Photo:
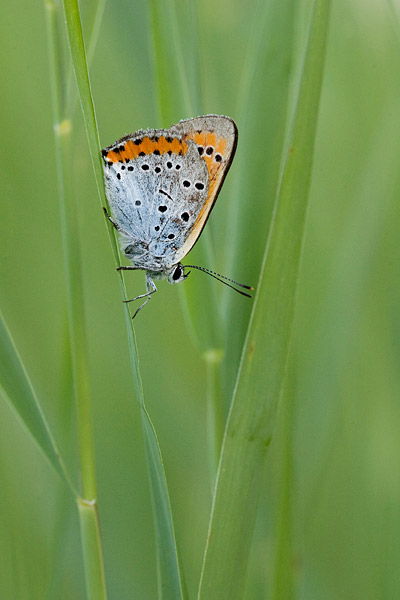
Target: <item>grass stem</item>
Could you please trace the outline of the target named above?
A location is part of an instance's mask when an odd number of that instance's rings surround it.
[[[134,387],[139,405],[148,463],[156,529],[159,583],[159,592],[165,600],[176,600],[184,597],[184,588],[182,583],[168,490],[162,458],[155,430],[145,407],[142,382],[140,374],[137,344],[128,305],[124,305]],[[79,8],[77,0],[64,0],[64,10],[69,44],[86,130],[100,202],[109,208],[105,194],[100,152],[99,136],[93,100],[91,93]],[[112,248],[116,266],[121,265],[115,230],[106,223]],[[123,299],[127,299],[123,272],[119,270],[119,283]],[[90,528],[92,532],[97,530]]]
[[[58,4],[47,0],[46,5],[50,63],[50,73],[52,87],[57,174],[67,295],[68,318],[74,394],[77,411],[80,475],[83,499],[78,500],[82,542],[88,598],[92,600],[106,600],[105,575],[100,533],[97,516],[92,516],[96,509],[97,487],[91,413],[91,399],[89,383],[82,277],[79,231],[74,200],[72,168],[70,146],[72,125],[69,119],[63,115],[64,100],[63,93],[65,89],[64,76],[66,69],[62,69],[62,52],[59,25],[61,18]],[[82,513],[81,507],[87,507]]]
[[[322,82],[329,17],[330,2],[326,0],[314,0],[308,40],[296,108],[285,152],[281,180],[252,315],[248,330],[222,448],[198,596],[199,600],[232,600],[242,598],[248,555],[254,527],[265,459],[273,432],[279,400],[283,387],[290,345],[294,310],[304,233],[319,104]]]

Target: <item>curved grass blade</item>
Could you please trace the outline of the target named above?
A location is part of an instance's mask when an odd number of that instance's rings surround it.
[[[310,25],[307,47],[295,112],[289,137],[273,221],[264,258],[256,299],[249,327],[223,444],[214,497],[208,537],[199,590],[199,600],[231,600],[242,598],[248,554],[253,531],[266,454],[272,436],[279,398],[282,390],[289,349],[311,174],[314,143],[323,73],[330,4],[330,0],[315,0]]]
[[[70,148],[71,126],[70,114],[64,114],[65,76],[66,69],[62,69],[63,62],[62,39],[59,29],[62,14],[60,5],[47,0],[45,4],[46,9],[50,65],[50,77],[52,85],[53,114],[58,186],[67,296],[68,320],[74,396],[76,406],[79,447],[79,460],[82,498],[77,499],[79,511],[87,597],[92,600],[106,600],[107,596],[105,581],[103,552],[97,513],[97,493],[96,472],[91,414],[91,396],[89,387],[87,350],[85,326],[80,245],[74,201]]]
[[[158,543],[157,547],[159,570],[159,597],[165,600],[177,600],[184,597],[176,545],[173,523],[165,474],[158,442],[154,428],[145,409],[142,383],[139,368],[138,353],[132,320],[130,316],[128,305],[124,303],[132,370],[136,395],[141,409],[142,426],[143,430],[149,466],[149,475],[155,513],[155,521]],[[68,38],[88,140],[100,201],[109,208],[104,192],[104,186],[101,162],[99,137],[87,66],[78,4],[76,0],[64,0],[64,9],[66,20]],[[110,234],[110,227],[108,230],[116,265],[120,264],[118,247],[114,230]],[[119,270],[119,280],[123,299],[127,299],[123,276],[123,272]]]
[[[196,2],[180,7],[174,1],[166,3],[162,0],[151,0],[150,5],[152,44],[154,60],[154,72],[157,95],[158,114],[161,126],[169,126],[183,118],[197,116],[193,111],[202,111],[202,102],[199,96],[201,77],[198,50]],[[190,286],[180,286],[179,291],[186,323],[195,345],[207,354],[209,350],[219,350],[221,346],[221,321],[216,287],[209,278],[193,278]],[[205,266],[215,264],[212,236],[212,229],[209,222],[201,236],[201,240],[193,251],[195,254],[197,263]],[[206,289],[209,304],[217,308],[211,312],[206,304],[199,305],[198,298],[200,289]],[[182,31],[184,22],[191,33],[191,43],[184,45]],[[192,78],[188,76],[188,64],[191,68]],[[193,79],[197,82],[196,86],[192,85]]]
[[[228,216],[229,243],[227,247],[227,260],[223,272],[234,273],[237,280],[249,282],[254,285],[259,275],[263,250],[265,246],[265,234],[261,227],[254,228],[254,222],[269,224],[279,183],[279,169],[287,130],[288,98],[288,76],[293,59],[293,49],[295,0],[275,0],[271,2],[259,2],[254,15],[248,47],[242,70],[236,110],[241,127],[235,169],[235,179],[231,194],[231,209]],[[227,289],[224,292],[224,323],[227,340],[224,364],[225,385],[230,398],[233,390],[252,306],[250,302],[243,302]],[[259,146],[257,152],[257,140],[262,140],[262,152]],[[262,166],[256,157],[262,153]],[[258,197],[263,189],[263,198]],[[260,113],[266,117],[260,119]]]
[[[61,68],[63,61],[62,43],[59,28],[62,14],[61,7],[53,2],[46,0],[46,10],[50,65],[50,78],[52,85],[52,95],[55,151],[63,249],[69,334],[70,340],[70,356],[72,368],[74,395],[77,411],[78,434],[82,493],[85,498],[92,499],[97,497],[93,437],[91,425],[91,397],[88,380],[88,364],[83,295],[80,241],[73,190],[73,175],[70,158],[71,131],[72,124],[67,115],[63,115],[64,69]]]
[[[65,468],[61,455],[52,435],[28,375],[12,338],[3,318],[0,312],[0,388],[12,408],[18,415],[26,428],[35,440],[52,466],[67,484],[74,496],[78,495]]]
[[[179,5],[174,1],[166,3],[161,0],[152,0],[150,6],[152,45],[154,60],[154,72],[157,94],[160,125],[167,126],[183,117],[191,117],[202,114],[202,93],[198,35],[198,18],[196,2]],[[202,357],[206,363],[207,383],[208,444],[211,479],[215,479],[216,467],[221,445],[224,420],[219,372],[222,358],[222,322],[217,288],[209,278],[192,278],[189,286],[179,286],[179,295],[186,325],[193,342],[202,352]],[[197,263],[201,265],[215,265],[215,255],[212,237],[212,224],[208,223],[194,251]],[[204,289],[208,303],[199,303],[199,297]],[[215,307],[210,312],[209,305]]]
[[[157,544],[158,582],[158,598],[165,600],[178,600],[188,598],[180,565],[166,477],[161,451],[155,429],[146,408],[144,399],[142,382],[139,369],[136,341],[129,311],[125,304],[125,311],[127,330],[133,335],[128,335],[128,341],[135,391],[141,410],[142,425],[148,466]]]

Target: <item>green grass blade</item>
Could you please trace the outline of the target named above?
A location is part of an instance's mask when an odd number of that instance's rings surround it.
[[[145,406],[142,383],[139,370],[136,342],[129,311],[125,305],[127,328],[133,334],[128,336],[128,340],[132,370],[136,395],[141,408],[142,425],[148,466],[157,544],[158,580],[158,597],[163,600],[184,600],[187,596],[181,571],[170,502],[166,477],[160,448],[155,429]]]
[[[158,598],[168,600],[187,598],[186,588],[180,573],[175,535],[171,513],[171,507],[168,493],[166,493],[166,484],[165,473],[160,450],[154,427],[145,408],[143,406],[143,421],[146,450],[149,466],[149,473],[151,484],[151,493],[156,529],[158,568],[159,573],[158,582]]]
[[[92,600],[105,600],[106,596],[105,576],[100,533],[96,510],[97,487],[91,412],[91,396],[89,388],[87,349],[86,341],[79,230],[74,202],[73,181],[70,147],[71,123],[68,119],[69,115],[63,115],[62,94],[65,82],[61,67],[62,61],[61,38],[58,29],[58,24],[61,19],[60,7],[48,1],[46,4],[49,45],[50,73],[52,84],[54,131],[57,167],[57,173],[66,282],[70,347],[74,389],[74,394],[77,410],[81,487],[83,498],[78,500],[87,595]]]
[[[80,522],[82,539],[87,595],[88,600],[107,600],[106,587],[103,567],[103,561],[100,530],[96,503],[94,500],[90,502],[80,499],[78,502],[79,518]]]
[[[180,572],[172,516],[166,479],[158,442],[154,429],[144,405],[143,389],[140,374],[137,347],[133,326],[129,311],[128,305],[124,304],[133,377],[136,396],[141,408],[142,425],[143,429],[148,460],[150,480],[154,506],[158,545],[157,546],[159,570],[159,595],[165,600],[176,600],[183,597]],[[100,156],[100,148],[99,137],[86,62],[84,45],[79,10],[77,0],[64,0],[64,7],[69,44],[80,98],[97,185],[101,202],[108,206],[104,193],[103,175]],[[116,265],[120,264],[119,253],[114,230],[109,234]],[[119,276],[122,297],[126,298],[125,286],[122,271]]]
[[[151,12],[151,37],[154,60],[154,70],[160,123],[164,126],[168,126],[181,118],[197,116],[203,112],[202,90],[198,35],[198,18],[196,2],[183,5],[173,1],[167,4],[161,0],[152,0],[150,4]],[[194,344],[199,348],[206,363],[207,382],[208,442],[211,479],[215,479],[215,466],[218,460],[221,445],[223,424],[221,387],[219,374],[222,355],[222,345],[220,304],[215,283],[210,277],[193,276],[190,281],[190,286],[179,286],[179,293],[183,312],[188,331]],[[202,233],[201,238],[192,255],[195,264],[206,265],[215,265],[215,256],[210,222]],[[203,294],[208,298],[208,303],[198,301]],[[209,306],[214,306],[213,310],[209,311]]]
[[[149,4],[150,14],[150,29],[156,89],[159,126],[168,128],[173,122],[177,122],[188,110],[190,117],[191,101],[186,78],[183,60],[177,45],[177,37],[173,35],[174,29],[176,35],[176,21],[174,13],[173,3],[166,3],[161,0],[150,0]]]
[[[0,312],[0,388],[12,408],[18,415],[24,425],[35,440],[52,466],[67,484],[73,494],[78,496],[67,473],[58,448],[54,440],[28,375],[13,340]]]
[[[200,94],[201,75],[198,48],[196,3],[183,7],[179,3],[160,0],[150,0],[151,16],[151,28],[154,65],[155,83],[160,124],[167,127],[183,118],[198,116],[192,111],[201,112],[203,103]],[[203,351],[219,350],[221,345],[221,321],[215,283],[209,277],[193,277],[189,286],[180,286],[179,291],[188,328],[195,344]],[[214,253],[210,224],[208,224],[193,252],[195,264],[207,266],[215,264]],[[198,299],[202,290],[206,290],[209,305],[216,307],[212,312],[205,303],[199,304]],[[192,39],[187,40],[187,31],[183,31],[185,26],[190,30]],[[186,44],[184,40],[184,32],[186,36]],[[197,85],[192,85],[195,79]]]
[[[91,30],[89,38],[89,42],[87,52],[87,65],[90,67],[95,54],[104,14],[106,4],[106,0],[99,0],[96,5],[94,14],[92,19]],[[66,87],[65,114],[71,117],[73,116],[77,98],[76,92],[74,72],[72,64],[70,62],[67,79]]]
[[[86,57],[78,3],[77,0],[64,0],[63,2],[68,36],[68,40],[79,94],[93,167],[95,174],[95,178],[100,197],[103,197],[103,175],[100,152],[100,143],[98,131],[96,123],[95,111],[90,88],[90,84],[86,61]]]
[[[97,498],[94,454],[91,423],[90,396],[88,370],[87,345],[86,341],[83,290],[83,281],[81,263],[81,244],[74,200],[73,181],[74,177],[70,158],[71,134],[72,124],[67,115],[62,115],[63,108],[64,72],[62,68],[62,45],[59,29],[61,18],[61,6],[47,0],[46,7],[50,65],[50,76],[52,87],[55,150],[57,169],[58,193],[60,209],[68,314],[69,335],[71,348],[70,352],[72,368],[75,400],[77,406],[81,479],[83,496],[88,499]]]
[[[288,100],[288,82],[293,52],[293,24],[295,9],[293,0],[276,0],[272,2],[260,2],[253,18],[252,36],[244,62],[237,108],[238,120],[241,125],[235,169],[235,180],[232,190],[232,204],[227,229],[230,233],[227,260],[225,272],[238,281],[255,285],[259,274],[261,256],[257,250],[265,248],[265,235],[261,227],[254,227],[255,222],[270,223],[274,201],[279,183],[279,168],[287,126]],[[224,366],[227,390],[232,394],[251,310],[251,302],[245,302],[226,288],[224,296],[224,315],[227,340]],[[263,139],[262,153],[254,149],[256,139]],[[263,201],[259,199],[260,191],[263,195]],[[265,115],[260,121],[260,114]]]
[[[198,116],[202,111],[201,75],[198,36],[198,20],[197,7],[195,2],[182,5],[174,1],[166,3],[161,0],[152,0],[150,4],[151,16],[151,38],[154,61],[155,86],[157,91],[159,120],[164,127],[184,117]],[[210,277],[191,277],[190,286],[179,286],[179,293],[183,312],[188,331],[194,344],[199,348],[206,363],[207,382],[209,457],[211,476],[213,482],[215,477],[215,467],[221,447],[223,423],[221,390],[219,372],[221,364],[221,325],[220,304],[215,283]],[[208,224],[193,253],[195,265],[215,265],[215,255],[212,238],[211,224]],[[203,293],[208,299],[207,303],[198,302]],[[215,307],[210,312],[209,305]]]
[[[225,435],[217,479],[208,538],[199,591],[199,600],[231,600],[242,597],[248,553],[251,542],[265,458],[272,434],[288,356],[310,181],[317,119],[324,64],[330,5],[328,0],[315,0],[314,5],[300,87],[293,123],[289,137],[278,197],[255,302]]]
[[[276,536],[275,549],[272,561],[273,565],[271,571],[271,600],[292,600],[294,596],[294,553],[293,530],[293,507],[294,469],[293,465],[294,411],[294,380],[292,356],[292,351],[289,357],[289,366],[282,395],[281,405],[282,427],[280,450],[278,458],[280,475],[278,486],[278,506],[276,524]]]

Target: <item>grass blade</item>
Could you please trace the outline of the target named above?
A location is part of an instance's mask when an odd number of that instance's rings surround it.
[[[87,350],[84,309],[79,231],[74,203],[73,184],[70,147],[71,127],[70,115],[63,114],[64,107],[65,71],[61,68],[62,62],[61,36],[58,29],[61,16],[59,5],[47,0],[46,6],[50,64],[50,76],[52,87],[54,132],[57,168],[58,190],[60,209],[67,296],[68,320],[70,339],[70,350],[77,417],[82,498],[78,500],[87,595],[90,600],[105,600],[107,596],[105,580],[103,554],[97,514],[97,495],[96,472],[91,414],[91,396],[89,386]]]
[[[106,587],[104,574],[101,540],[96,501],[89,502],[79,499],[78,505],[82,539],[87,595],[88,600],[107,600]]]
[[[152,0],[150,4],[152,43],[154,62],[154,72],[157,92],[159,120],[162,126],[168,126],[183,117],[193,117],[202,113],[201,73],[199,51],[197,5],[193,3],[183,6],[175,2],[166,3],[161,0]],[[202,352],[202,357],[206,364],[207,382],[208,440],[211,480],[214,481],[217,463],[222,440],[223,416],[220,379],[219,373],[222,359],[222,339],[220,306],[217,287],[210,277],[193,277],[190,282],[190,286],[179,286],[179,294],[187,328],[193,342]],[[201,239],[194,250],[195,263],[201,265],[213,265],[216,263],[210,222],[201,235]],[[208,299],[208,303],[198,303],[203,291]],[[209,305],[215,307],[210,312]]]
[[[326,0],[316,0],[314,4],[298,98],[289,138],[275,212],[264,260],[257,295],[242,357],[241,365],[224,439],[214,498],[208,539],[200,583],[199,600],[219,600],[241,598],[245,577],[247,558],[253,531],[265,456],[271,439],[279,398],[282,388],[290,343],[295,299],[310,182],[314,144],[327,38],[330,2]]]
[[[61,15],[60,7],[53,2],[47,0],[46,7],[50,65],[50,77],[52,88],[55,151],[57,168],[58,194],[60,209],[65,274],[71,361],[74,387],[74,394],[77,410],[78,420],[80,465],[83,496],[88,499],[97,498],[93,443],[91,426],[90,393],[88,381],[88,365],[83,293],[80,242],[73,188],[73,175],[70,158],[71,134],[72,124],[67,115],[63,115],[63,105],[65,70],[61,69],[62,59],[61,36],[59,30],[59,23]]]
[[[166,484],[165,473],[160,450],[154,427],[145,408],[143,406],[143,421],[146,450],[149,466],[149,473],[151,484],[151,494],[156,526],[156,534],[158,553],[158,598],[173,600],[187,597],[186,589],[180,573],[175,535],[171,513],[171,507],[168,493],[166,493]]]
[[[275,550],[272,557],[271,600],[291,600],[294,596],[294,555],[293,530],[293,490],[294,486],[293,447],[294,396],[293,389],[294,383],[293,364],[292,357],[293,351],[289,357],[289,366],[282,395],[281,406],[282,421],[281,450],[278,458],[281,477],[278,486],[278,509],[276,521],[276,539]]]
[[[279,182],[279,170],[287,126],[288,102],[288,76],[293,58],[293,24],[295,9],[293,0],[276,0],[272,2],[260,2],[252,24],[252,37],[244,63],[239,90],[237,112],[241,128],[235,168],[236,179],[232,191],[232,208],[227,229],[230,233],[225,273],[235,273],[234,278],[254,285],[259,275],[262,257],[254,248],[265,248],[265,233],[262,227],[255,227],[254,222],[269,224]],[[251,302],[244,302],[229,290],[225,290],[224,307],[225,326],[227,339],[224,366],[226,387],[231,397],[236,377],[251,310]],[[257,139],[263,140],[262,148],[255,146]],[[263,201],[259,199],[260,190],[263,190]],[[267,116],[260,120],[260,113]]]
[[[142,425],[149,473],[151,494],[156,534],[157,546],[158,578],[158,598],[165,600],[177,600],[187,598],[180,566],[166,476],[159,444],[155,429],[145,406],[142,383],[139,369],[136,342],[129,311],[125,309],[127,328],[133,334],[128,336],[128,340],[135,391],[141,410]]]
[[[185,117],[197,116],[193,111],[203,111],[200,90],[201,75],[198,51],[196,2],[189,7],[183,7],[174,1],[166,3],[161,0],[150,0],[151,16],[151,27],[155,77],[160,125],[167,127]],[[209,357],[208,350],[220,351],[221,342],[221,322],[216,287],[209,277],[193,277],[189,286],[180,286],[180,295],[186,322],[194,343]],[[200,241],[193,250],[196,264],[208,266],[215,264],[214,251],[210,224],[207,224]],[[205,290],[210,304],[217,308],[211,312],[205,304],[199,305],[198,300],[201,290]],[[191,38],[190,43],[184,44],[182,31],[190,29]],[[194,79],[197,85],[192,85]]]
[[[96,183],[100,197],[103,197],[103,175],[100,152],[100,143],[98,131],[96,123],[95,111],[90,88],[90,84],[86,61],[85,49],[81,24],[78,2],[75,0],[64,0],[63,4],[67,28],[69,46],[73,64],[84,120]]]
[[[78,496],[67,473],[58,448],[52,436],[51,432],[25,368],[3,318],[0,312],[0,388],[11,406],[18,415],[25,426],[37,443],[50,463],[66,483],[74,495]]]
[[[159,446],[155,431],[145,408],[142,383],[140,375],[137,346],[132,322],[127,304],[125,304],[125,313],[134,385],[137,399],[141,408],[142,424],[149,466],[149,472],[155,517],[158,545],[157,544],[159,571],[159,595],[166,600],[176,600],[183,597],[180,571],[166,479]],[[78,4],[76,0],[64,0],[64,8],[70,49],[88,140],[97,185],[101,202],[108,206],[104,191],[103,175],[100,156],[100,148],[99,137],[87,66]],[[114,230],[109,234],[116,265],[120,264],[118,247]],[[119,271],[119,279],[122,296],[126,300],[126,294],[123,273]]]

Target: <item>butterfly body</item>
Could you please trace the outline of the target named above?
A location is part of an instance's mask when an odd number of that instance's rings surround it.
[[[182,281],[186,276],[180,262],[193,246],[201,234],[232,161],[237,143],[237,129],[233,119],[212,114],[183,121],[166,129],[139,131],[124,137],[102,150],[106,192],[112,214],[111,220],[119,232],[122,252],[133,265],[121,268],[146,270],[147,296],[155,291],[154,278],[167,277],[170,284]]]

